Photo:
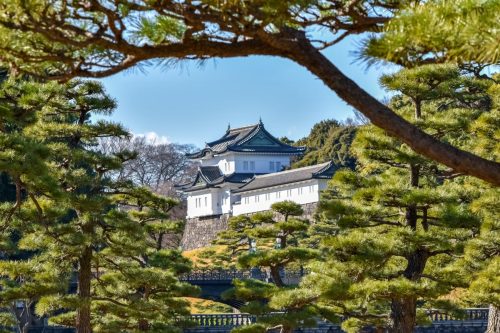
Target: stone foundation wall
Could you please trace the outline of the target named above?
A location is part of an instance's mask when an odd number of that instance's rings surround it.
[[[185,228],[181,242],[181,246],[183,250],[190,250],[211,245],[212,240],[214,240],[219,232],[227,229],[229,215],[223,215],[210,217],[194,218],[187,219]]]
[[[185,228],[181,242],[181,246],[184,251],[209,246],[216,237],[219,232],[227,229],[230,216],[226,214],[225,215],[187,219]],[[308,219],[312,222],[317,207],[317,203],[309,203],[302,206],[304,210],[303,218]]]
[[[314,222],[314,214],[316,213],[317,205],[318,207],[318,202],[312,202],[314,203],[310,203],[302,205],[303,210],[304,210],[303,218],[310,220],[312,222]]]

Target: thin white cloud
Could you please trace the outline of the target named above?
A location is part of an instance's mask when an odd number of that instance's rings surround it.
[[[167,136],[160,135],[155,132],[147,132],[143,134],[133,134],[134,137],[141,137],[145,138],[148,143],[156,145],[171,143]]]

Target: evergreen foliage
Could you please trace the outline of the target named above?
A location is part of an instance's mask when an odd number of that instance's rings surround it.
[[[498,188],[486,188],[476,180],[471,179],[464,185],[480,190],[480,195],[471,205],[473,212],[482,218],[482,223],[479,236],[468,243],[465,249],[465,256],[458,264],[460,269],[466,269],[469,274],[468,284],[470,284],[466,298],[468,302],[474,306],[481,305],[481,306],[490,305],[488,326],[487,333],[492,333],[500,330],[500,284],[498,272],[500,268],[500,192]],[[471,127],[478,136],[471,148],[479,154],[487,155],[498,161],[500,157],[500,85],[497,81],[500,77],[497,73],[494,77],[495,82],[491,86],[488,92],[492,99],[492,108],[490,112],[482,114]]]
[[[236,329],[244,331],[259,331],[278,326],[285,332],[289,332],[295,327],[306,324],[312,325],[314,322],[307,308],[294,310],[290,309],[285,314],[277,315],[274,312],[283,310],[281,306],[264,302],[273,298],[279,299],[280,295],[285,295],[295,286],[287,284],[283,277],[287,269],[300,269],[309,261],[317,256],[319,252],[301,244],[304,238],[310,222],[297,218],[304,213],[300,205],[290,201],[276,202],[271,206],[272,212],[257,213],[249,217],[245,216],[231,217],[228,231],[220,233],[216,243],[226,245],[233,251],[227,260],[235,260],[239,268],[265,271],[269,277],[267,282],[253,279],[233,281],[235,288],[224,296],[227,297],[234,297],[248,302],[243,311],[261,315],[269,314],[257,324]]]
[[[362,51],[362,56],[371,61],[375,58],[380,58],[406,66],[413,66],[434,61],[438,62],[449,61],[465,63],[497,64],[500,59],[499,39],[500,19],[500,2],[496,0],[439,0],[435,1],[428,1],[415,5],[411,5],[399,12],[395,19],[391,20],[382,36],[370,38],[367,42],[366,49]]]
[[[356,332],[368,324],[383,328],[389,328],[391,332],[412,332],[416,322],[425,322],[425,309],[431,308],[454,309],[454,304],[449,300],[441,298],[457,287],[466,287],[470,281],[469,271],[461,266],[461,257],[472,240],[479,241],[478,235],[481,231],[485,238],[494,236],[485,230],[492,223],[482,218],[477,205],[485,201],[492,205],[492,195],[486,184],[478,182],[472,187],[463,183],[470,180],[413,152],[405,145],[371,125],[359,130],[352,148],[358,160],[358,172],[347,170],[337,172],[328,191],[321,200],[320,211],[322,223],[338,229],[336,235],[322,238],[323,259],[310,264],[312,273],[304,278],[299,289],[281,302],[284,307],[311,305],[322,315],[335,320],[339,314],[348,317],[341,325],[347,332]],[[429,65],[418,68],[403,70],[395,74],[382,77],[381,82],[385,87],[399,93],[391,100],[391,107],[403,116],[446,142],[473,150],[472,143],[478,142],[481,131],[470,131],[492,112],[492,80],[480,79],[460,71],[457,67],[445,65]],[[494,277],[487,275],[494,269],[488,266],[483,272],[488,277],[483,280],[486,290],[495,291]],[[499,252],[485,254],[481,249],[482,254],[490,259],[479,261],[495,263]],[[498,214],[489,207],[489,211],[498,221]]]
[[[500,185],[500,164],[450,145],[419,129],[393,112],[388,106],[374,98],[341,71],[335,64],[335,54],[328,59],[321,51],[338,43],[349,36],[371,33],[377,38],[396,15],[405,13],[409,5],[424,9],[428,3],[431,14],[440,10],[432,7],[437,1],[410,1],[376,0],[352,1],[338,0],[242,1],[219,1],[203,0],[194,2],[125,0],[101,2],[97,1],[64,1],[60,4],[51,0],[0,0],[0,65],[8,68],[15,74],[23,73],[62,81],[77,77],[106,77],[131,68],[157,63],[168,67],[182,60],[200,60],[258,55],[278,57],[289,60],[308,70],[347,103],[367,117],[373,124],[385,130],[392,136],[400,139],[416,151],[457,171]],[[422,21],[430,31],[419,36],[432,36],[440,25],[431,23],[450,22],[450,26],[456,25],[462,30],[442,29],[443,35],[438,34],[438,54],[447,52],[450,47],[466,45],[489,57],[496,52],[498,19],[498,1],[463,0],[465,11],[458,10],[458,15],[449,15],[449,20]],[[408,35],[389,46],[389,52],[397,53],[406,47],[406,41],[419,38],[418,23],[406,30]],[[468,24],[459,19],[468,9],[474,22],[479,24],[478,29],[467,30]],[[428,60],[427,55],[434,50],[423,49],[415,51],[423,53],[422,60]],[[487,48],[481,49],[480,45],[484,37],[483,31],[488,36]],[[467,58],[473,62],[486,60],[475,54]],[[482,18],[475,19],[476,8]],[[311,33],[321,28],[324,33]],[[442,1],[453,6],[453,1]]]
[[[292,164],[292,168],[297,168],[321,163],[331,161],[340,168],[343,167],[354,169],[355,163],[355,159],[349,150],[356,131],[356,127],[352,125],[348,125],[342,124],[335,120],[324,120],[314,125],[308,136],[292,143],[297,146],[306,146],[307,150],[304,156],[303,156]]]
[[[112,180],[108,174],[120,169],[125,161],[134,157],[130,151],[120,151],[113,155],[105,155],[94,149],[100,137],[125,137],[129,135],[120,125],[102,120],[92,122],[91,115],[110,115],[115,107],[115,101],[107,95],[100,83],[88,81],[72,81],[65,84],[49,83],[44,84],[10,79],[3,83],[0,103],[1,117],[0,139],[3,149],[0,153],[0,169],[13,179],[16,193],[14,203],[5,203],[0,206],[0,228],[6,256],[0,262],[0,307],[8,311],[15,303],[24,305],[23,317],[35,307],[38,315],[50,317],[50,322],[76,327],[78,332],[95,332],[140,331],[161,332],[177,330],[177,315],[187,313],[187,303],[179,297],[193,293],[193,287],[178,281],[176,276],[189,270],[189,263],[176,251],[162,249],[152,235],[173,228],[168,213],[177,201],[154,194],[149,189],[136,187],[132,182]],[[22,331],[26,333],[34,318],[16,318]],[[32,255],[20,257],[15,255],[21,251],[29,251]]]

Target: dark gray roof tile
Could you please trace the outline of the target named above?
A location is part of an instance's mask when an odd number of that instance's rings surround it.
[[[296,169],[256,176],[255,176],[253,180],[233,192],[243,192],[265,188],[292,183],[313,179],[330,179],[333,175],[336,169],[336,168],[332,162],[328,162],[320,164]]]
[[[275,153],[294,155],[299,155],[304,153],[306,147],[296,147],[288,145],[280,141],[269,133],[264,127],[263,123],[259,122],[258,124],[249,126],[232,129],[228,129],[224,135],[218,140],[207,143],[203,149],[195,153],[187,154],[187,157],[194,159],[200,158],[209,153],[220,154],[227,151],[246,152]]]

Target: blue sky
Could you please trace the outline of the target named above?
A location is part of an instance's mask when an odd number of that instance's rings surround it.
[[[352,108],[343,102],[318,79],[303,68],[285,59],[254,56],[256,57],[209,60],[200,67],[194,63],[184,63],[169,69],[154,67],[146,68],[146,74],[138,70],[119,74],[103,80],[107,90],[118,102],[118,108],[112,119],[121,122],[134,134],[147,134],[167,138],[169,142],[189,143],[201,146],[208,141],[214,140],[223,134],[229,123],[234,127],[256,123],[261,117],[268,130],[276,136],[287,136],[292,139],[298,139],[308,134],[312,126],[319,121],[330,118],[342,120],[352,116]],[[356,40],[348,39],[324,52],[346,74],[377,98],[382,98],[386,94],[378,85],[378,77],[390,69],[383,67],[375,67],[367,69],[365,64],[353,63],[355,59],[351,52],[356,49]]]

